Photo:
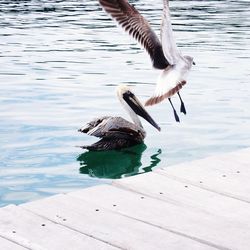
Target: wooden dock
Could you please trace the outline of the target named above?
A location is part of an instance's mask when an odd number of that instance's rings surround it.
[[[16,206],[10,205],[0,209],[0,250],[23,250],[27,249],[42,250],[125,249],[150,249],[154,250],[161,249],[189,249],[225,249],[250,250],[250,148],[240,151],[177,165],[162,169],[158,169],[153,172],[115,181],[110,185],[101,185],[65,194],[60,194],[44,199]]]

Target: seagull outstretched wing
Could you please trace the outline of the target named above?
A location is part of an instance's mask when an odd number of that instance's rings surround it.
[[[106,12],[110,14],[112,17],[114,19],[133,37],[146,49],[150,56],[154,67],[158,69],[164,69],[170,64],[164,55],[161,43],[157,36],[150,26],[146,19],[139,13],[135,7],[129,4],[127,0],[98,0]]]
[[[173,65],[177,63],[179,56],[180,58],[180,52],[177,47],[175,39],[173,33],[172,29],[170,12],[169,7],[169,0],[163,0],[163,6],[164,4],[163,11],[162,21],[161,32],[161,41],[163,49],[163,52],[165,57],[171,65]]]

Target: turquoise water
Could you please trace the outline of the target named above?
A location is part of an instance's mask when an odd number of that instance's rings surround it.
[[[177,163],[235,150],[250,146],[250,110],[249,105],[250,87],[250,16],[249,1],[216,0],[212,1],[171,1],[172,18],[177,42],[183,53],[194,57],[196,64],[190,74],[188,83],[182,91],[187,110],[187,116],[180,115],[181,124],[175,123],[171,108],[167,101],[147,109],[163,129],[160,133],[143,121],[147,134],[145,144],[115,152],[86,152],[75,146],[93,143],[96,139],[76,132],[78,128],[93,118],[102,115],[119,115],[129,119],[116,98],[115,87],[121,83],[129,84],[140,99],[145,102],[154,89],[158,71],[152,69],[150,59],[142,49],[107,17],[95,0],[69,1],[32,1],[0,1],[0,140],[1,159],[0,170],[0,207],[12,203],[17,204],[55,194],[108,182],[112,179],[121,178],[140,173],[146,172],[158,167],[171,167]],[[132,1],[149,21],[158,34],[161,16],[162,1],[139,0]],[[179,103],[178,98],[174,96],[173,101],[177,109]]]

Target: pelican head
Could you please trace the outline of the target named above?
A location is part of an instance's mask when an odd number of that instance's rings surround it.
[[[147,121],[158,130],[160,131],[161,130],[159,126],[158,125],[148,113],[144,108],[143,106],[137,98],[131,91],[129,87],[126,85],[119,85],[116,91],[118,98],[122,104],[129,114],[134,123],[142,128],[142,125],[137,115],[141,116],[143,118]]]

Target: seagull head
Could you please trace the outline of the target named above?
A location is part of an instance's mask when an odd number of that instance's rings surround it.
[[[192,64],[193,65],[196,65],[194,61],[193,62],[193,57],[186,55],[184,57],[189,65],[191,69]]]

